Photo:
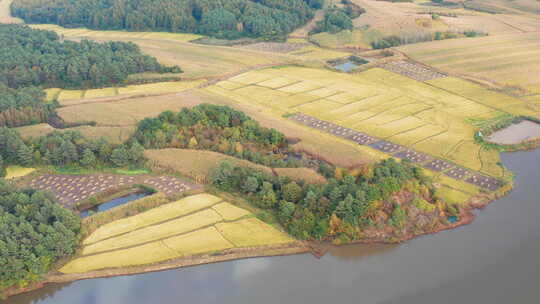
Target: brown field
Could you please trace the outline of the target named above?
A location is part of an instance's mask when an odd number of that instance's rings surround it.
[[[265,171],[271,175],[272,171],[270,168],[247,161],[223,154],[211,151],[180,149],[162,149],[158,150],[145,150],[145,156],[160,167],[170,169],[197,180],[197,181],[202,182],[206,181],[220,162],[227,161],[236,165],[250,167],[256,169]]]
[[[393,3],[388,1],[366,0],[352,0],[357,4],[366,9],[366,13],[353,21],[356,28],[368,26],[379,31],[384,35],[414,36],[437,31],[450,31],[461,32],[467,30],[473,30],[485,32],[494,35],[517,33],[540,30],[540,20],[537,16],[521,12],[512,12],[512,14],[499,14],[495,15],[457,8],[430,5],[424,1],[420,1],[401,3]],[[447,17],[443,16],[438,20],[430,20],[429,12],[435,12],[443,14],[455,14],[457,17]],[[489,0],[493,1],[507,1],[505,0]]]
[[[399,47],[399,49],[414,59],[447,72],[493,82],[502,86],[519,87],[536,94],[540,94],[540,44],[540,32],[532,33],[492,36],[470,39],[460,39],[437,41]]]
[[[69,131],[80,131],[86,138],[97,139],[103,137],[113,144],[119,144],[124,142],[132,136],[135,130],[135,126],[117,127],[84,126],[62,129],[56,129],[48,124],[42,122],[42,124],[20,127],[15,129],[21,134],[23,139],[35,138],[43,136],[56,131],[62,132]]]
[[[285,176],[298,181],[302,180],[312,184],[321,184],[326,182],[326,179],[314,170],[309,168],[275,168],[274,170],[278,176]]]
[[[138,121],[148,117],[154,117],[167,110],[178,111],[183,107],[189,105],[174,95],[164,95],[160,96],[135,98],[111,102],[90,103],[59,108],[57,111],[60,117],[69,123],[80,122],[96,122],[98,126],[126,126],[135,125]]]
[[[197,188],[198,186],[184,181],[174,177],[166,176],[128,175],[97,174],[91,175],[65,175],[45,174],[28,181],[28,186],[40,190],[49,191],[54,194],[60,204],[67,208],[73,209],[76,205],[76,203],[81,202],[99,194],[124,187],[132,187],[138,184],[144,184],[153,188],[167,195],[173,195],[188,190]]]
[[[15,128],[20,134],[23,139],[36,138],[54,132],[56,129],[48,124],[46,123],[43,123],[39,124]]]
[[[13,1],[14,0],[0,0],[0,23],[23,23],[23,20],[11,16],[10,7],[10,6]]]

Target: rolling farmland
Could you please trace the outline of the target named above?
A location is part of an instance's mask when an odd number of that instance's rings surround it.
[[[369,148],[427,164],[431,157],[450,163],[466,169],[466,174],[458,174],[453,177],[460,179],[470,178],[478,172],[496,178],[504,178],[505,170],[499,166],[500,158],[498,152],[484,149],[472,139],[478,129],[467,121],[474,119],[490,119],[506,113],[518,114],[533,113],[526,102],[484,88],[463,80],[441,76],[422,82],[385,70],[377,68],[354,75],[348,75],[327,71],[294,67],[260,70],[237,76],[205,89],[230,98],[241,104],[249,103],[261,105],[278,115],[301,113],[359,133],[348,139],[366,147],[376,141],[370,136],[389,144]],[[329,128],[325,131],[343,137],[339,130]],[[470,183],[486,185],[490,183],[471,179]],[[313,128],[325,130],[323,125],[314,125]]]
[[[121,219],[102,226],[94,232],[83,242],[84,246],[81,256],[69,262],[59,271],[66,274],[80,273],[108,268],[127,267],[161,262],[173,259],[217,252],[230,249],[269,245],[285,244],[295,242],[290,237],[267,224],[253,217],[252,213],[222,200],[221,198],[206,193],[187,197],[175,202],[155,208],[131,217]]]
[[[402,46],[398,48],[414,59],[447,72],[464,75],[483,80],[492,81],[503,86],[519,87],[534,94],[540,94],[540,45],[540,32],[492,36],[471,39],[455,39]]]

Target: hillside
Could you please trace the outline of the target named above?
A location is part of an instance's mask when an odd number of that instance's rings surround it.
[[[272,36],[288,34],[305,23],[313,17],[314,10],[322,6],[323,0],[229,0],[219,1],[197,0],[162,0],[158,1],[144,0],[130,0],[126,1],[112,0],[99,1],[95,0],[70,1],[56,0],[16,0],[12,6],[12,13],[30,23],[53,23],[69,27],[83,26],[95,29],[124,29],[134,31],[163,31],[199,33],[218,37],[231,38],[237,38],[241,36]]]

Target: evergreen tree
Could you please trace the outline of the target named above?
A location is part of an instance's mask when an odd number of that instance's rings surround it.
[[[89,149],[85,149],[83,152],[83,153],[82,157],[80,161],[81,165],[85,167],[90,168],[94,167],[96,163],[96,158],[94,152],[91,152],[93,151]]]
[[[119,167],[124,167],[128,165],[129,163],[130,157],[128,152],[125,148],[124,146],[120,146],[112,151],[111,158],[112,163],[116,166]]]
[[[33,163],[33,153],[31,149],[27,146],[23,144],[24,145],[21,145],[17,151],[18,163],[23,166],[30,167]]]

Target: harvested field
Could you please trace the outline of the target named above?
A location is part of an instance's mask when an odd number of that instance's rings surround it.
[[[289,53],[301,49],[306,46],[306,44],[296,43],[288,43],[268,42],[261,42],[257,43],[240,46],[240,48],[260,51],[276,53]]]
[[[183,107],[189,105],[183,100],[174,95],[164,95],[162,96],[134,98],[111,102],[90,103],[58,108],[57,114],[68,123],[87,122],[95,122],[99,126],[130,126],[134,125],[139,121],[148,117],[154,117],[167,110],[178,111]]]
[[[238,48],[203,45],[188,42],[202,37],[198,35],[177,33],[160,33],[113,31],[96,31],[84,29],[68,29],[53,25],[33,25],[35,27],[52,30],[71,40],[89,39],[99,41],[128,41],[137,44],[143,52],[157,58],[160,63],[167,65],[179,65],[184,72],[180,77],[189,78],[198,78],[217,77],[239,72],[245,69],[261,65],[265,65],[290,62],[295,60],[287,55]]]
[[[397,73],[410,78],[414,79],[418,81],[426,81],[446,77],[446,75],[438,72],[426,67],[411,62],[405,61],[395,61],[382,65],[381,67],[392,72]]]
[[[18,178],[23,177],[32,173],[36,171],[36,169],[34,168],[27,168],[19,166],[8,166],[6,169],[6,174],[4,178],[7,180],[15,179]]]
[[[398,48],[414,59],[441,70],[451,73],[464,75],[481,80],[487,80],[503,86],[519,87],[536,94],[540,93],[540,46],[540,32],[507,35],[490,36],[472,39],[454,39],[402,46]]]
[[[28,186],[40,190],[50,191],[55,195],[61,205],[67,208],[73,209],[77,203],[85,200],[100,193],[114,190],[121,187],[129,187],[138,184],[144,184],[154,188],[168,195],[171,195],[195,188],[196,186],[174,177],[163,176],[157,177],[141,175],[137,176],[113,175],[62,175],[46,174],[35,178],[28,182]]]
[[[270,168],[220,153],[211,151],[180,149],[161,149],[159,150],[145,150],[145,156],[152,161],[159,167],[166,168],[190,177],[200,182],[207,182],[213,171],[221,162],[226,161],[239,166],[245,166],[264,171],[270,174],[273,172]]]
[[[56,129],[48,124],[46,123],[43,123],[39,124],[15,128],[20,134],[23,139],[36,138],[54,132]]]
[[[219,197],[207,194],[186,197],[179,201],[158,207],[145,212],[104,225],[97,230],[84,240],[85,245],[81,256],[73,260],[59,270],[64,273],[81,273],[100,269],[149,264],[160,262],[176,258],[185,257],[201,254],[208,254],[232,248],[237,248],[289,243],[294,242],[290,237],[269,225],[254,218],[252,213],[222,201]]]
[[[315,184],[321,184],[326,182],[325,178],[313,169],[307,168],[275,168],[274,170],[278,176],[285,176],[297,181],[304,181],[308,183]]]
[[[311,36],[310,40],[319,45],[323,47],[333,48],[337,48],[344,47],[349,48],[370,49],[372,48],[371,43],[375,42],[383,37],[382,33],[376,29],[371,28],[366,30],[359,29],[355,29],[351,31],[346,30],[333,34],[326,32],[316,34]]]

